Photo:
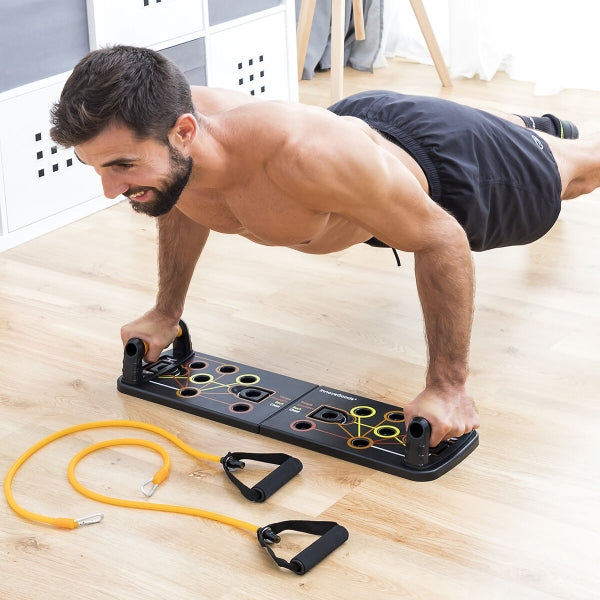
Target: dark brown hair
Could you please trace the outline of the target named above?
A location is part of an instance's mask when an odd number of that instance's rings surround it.
[[[90,140],[111,125],[124,125],[129,127],[140,140],[151,137],[166,143],[168,132],[181,114],[195,113],[188,81],[180,69],[158,52],[145,48],[119,45],[90,52],[78,63],[65,84],[59,100],[51,110],[51,136],[54,141],[66,147],[75,146]]]

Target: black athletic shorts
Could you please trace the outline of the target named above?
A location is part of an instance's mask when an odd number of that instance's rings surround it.
[[[485,112],[438,98],[405,95],[386,91],[367,91],[346,98],[329,107],[333,113],[358,117],[409,153],[422,168],[428,181],[431,198],[455,217],[466,231],[471,248],[478,251],[505,246],[530,243],[547,233],[558,217],[561,206],[561,182],[556,163],[547,143],[532,131]]]

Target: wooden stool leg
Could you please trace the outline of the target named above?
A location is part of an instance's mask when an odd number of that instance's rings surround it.
[[[445,63],[425,9],[422,0],[410,0],[414,12],[437,71],[443,86],[448,87],[452,87],[452,83]]]
[[[341,99],[343,94],[344,54],[344,33],[345,11],[345,0],[332,0],[331,44],[331,102],[333,103]]]
[[[345,0],[331,0],[332,9],[331,32],[331,98],[332,104],[343,97],[344,50]],[[316,3],[316,0],[302,0],[297,27],[297,58],[298,80],[302,77]],[[364,18],[362,0],[353,0],[353,5],[355,28],[355,35],[357,40],[365,40]]]
[[[352,8],[353,12],[355,35],[355,39],[360,41],[365,40],[364,11],[363,13],[363,0],[353,0],[353,6]]]
[[[302,0],[297,28],[297,57],[298,79],[300,80],[302,77],[312,24],[316,4],[316,0]]]

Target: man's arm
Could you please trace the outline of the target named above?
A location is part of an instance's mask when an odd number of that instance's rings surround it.
[[[148,344],[147,360],[152,361],[157,360],[162,350],[168,346],[177,335],[179,319],[183,313],[186,296],[196,264],[208,237],[209,230],[185,216],[179,209],[173,208],[169,213],[157,219],[158,233],[158,290],[155,307],[136,320],[123,326],[121,330],[121,336],[124,344],[133,337],[138,337]]]
[[[392,247],[414,253],[416,282],[423,313],[428,354],[428,365],[425,388],[414,400],[403,407],[407,425],[418,415],[430,421],[432,430],[430,444],[434,446],[451,437],[457,437],[479,426],[479,417],[472,399],[466,389],[474,299],[474,280],[471,253],[465,232],[456,220],[411,183],[407,176],[402,191],[396,189],[397,198],[392,207],[360,216],[362,226]]]
[[[418,290],[423,312],[428,353],[428,366],[425,389],[410,403],[403,408],[407,425],[415,416],[422,416],[428,419],[432,427],[431,445],[435,446],[446,438],[459,436],[479,426],[479,418],[472,399],[466,391],[474,291],[473,270],[469,246],[462,228],[456,224],[458,228],[454,234],[447,232],[442,240],[442,247],[415,252],[415,272]]]
[[[409,169],[396,157],[374,142],[372,132],[361,130],[348,120],[330,125],[323,120],[319,136],[311,136],[311,148],[302,147],[300,166],[292,171],[301,177],[295,181],[299,196],[306,206],[316,211],[336,213],[356,223],[372,235],[392,247],[414,253],[417,284],[424,318],[429,358],[425,390],[404,407],[407,425],[416,416],[426,417],[432,425],[431,445],[436,445],[444,439],[461,435],[479,426],[479,417],[466,387],[474,295],[473,272],[470,248],[465,232],[456,220],[429,197]]]
[[[391,246],[414,252],[416,282],[423,313],[428,354],[428,364],[425,388],[414,400],[404,406],[405,421],[408,425],[416,415],[426,418],[431,425],[431,447],[450,437],[457,437],[479,426],[479,417],[472,399],[465,388],[469,371],[469,350],[474,302],[474,278],[470,247],[464,231],[455,219],[425,196],[423,202],[425,210],[413,206],[409,199],[403,217],[410,226],[398,228],[397,235],[390,235],[386,229],[374,229],[374,235]],[[378,217],[373,216],[373,224]]]

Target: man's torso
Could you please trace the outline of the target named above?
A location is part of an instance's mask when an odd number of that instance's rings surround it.
[[[346,217],[321,207],[328,203],[326,196],[338,193],[336,161],[344,160],[344,146],[349,139],[363,148],[365,165],[371,159],[375,146],[383,148],[397,160],[404,165],[427,192],[427,183],[424,175],[416,163],[406,152],[384,138],[358,119],[335,116],[324,110],[292,104],[266,103],[225,91],[206,88],[193,88],[194,98],[198,111],[210,119],[204,134],[213,138],[221,152],[226,175],[207,182],[202,179],[202,164],[195,165],[195,170],[199,175],[182,195],[177,207],[188,217],[212,230],[238,234],[261,244],[286,246],[305,252],[318,254],[340,250],[371,238],[373,234]],[[317,149],[323,158],[319,169],[304,171],[311,163],[310,148]],[[342,130],[338,121],[345,121]]]

